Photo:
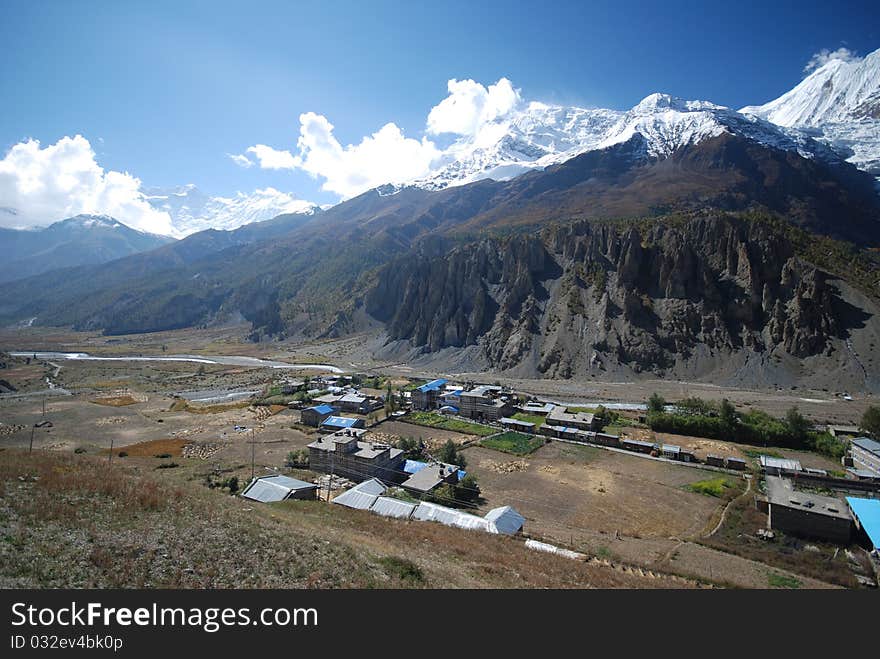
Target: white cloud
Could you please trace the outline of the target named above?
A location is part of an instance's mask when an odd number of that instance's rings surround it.
[[[259,162],[262,169],[294,169],[299,165],[299,161],[288,150],[277,150],[267,145],[259,144],[247,149],[247,153],[253,153]],[[245,159],[247,156],[238,156]]]
[[[253,166],[254,162],[249,159],[246,155],[240,154],[230,154],[226,154],[237,166],[244,168],[249,168]]]
[[[333,126],[324,116],[310,112],[300,115],[300,136],[297,143],[300,154],[297,159],[297,166],[315,177],[325,178],[322,189],[347,198],[382,184],[399,182],[428,173],[432,162],[442,154],[432,142],[424,138],[420,140],[405,137],[400,128],[393,123],[388,123],[372,135],[363,137],[359,144],[342,146],[333,134]]]
[[[39,141],[31,139],[14,145],[0,161],[0,226],[19,228],[42,226],[78,214],[104,214],[109,215],[134,228],[155,233],[172,234],[171,220],[167,213],[154,209],[144,198],[139,179],[127,173],[105,170],[97,163],[94,152],[88,140],[80,135],[62,138],[55,144],[42,147]]]
[[[831,51],[827,49],[823,49],[813,55],[803,69],[804,73],[809,73],[827,64],[829,61],[837,59],[845,61],[861,61],[862,58],[852,51],[845,47],[841,47],[834,51]]]
[[[521,101],[519,90],[514,89],[508,78],[502,78],[495,84],[487,87],[470,79],[460,81],[455,79],[449,80],[447,85],[449,96],[431,110],[427,119],[427,129],[430,134],[452,133],[465,136],[474,136],[486,124],[503,117],[512,111]]]
[[[429,111],[426,122],[426,133],[430,135],[453,134],[458,138],[447,149],[440,149],[428,136],[418,139],[407,137],[395,123],[387,123],[376,132],[363,137],[359,143],[343,146],[334,135],[334,127],[325,116],[312,112],[301,114],[297,154],[260,144],[248,148],[246,153],[254,154],[262,169],[299,169],[324,180],[321,188],[347,199],[384,183],[399,183],[428,175],[435,168],[450,160],[456,152],[467,145],[490,143],[505,129],[502,123],[521,102],[520,93],[507,78],[501,78],[494,85],[485,86],[472,80],[448,80],[448,96]]]

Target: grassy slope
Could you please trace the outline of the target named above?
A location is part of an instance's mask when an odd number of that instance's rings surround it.
[[[290,502],[266,506],[241,500],[158,471],[147,471],[135,463],[115,464],[110,472],[104,462],[93,457],[40,452],[31,455],[7,448],[0,459],[0,587],[181,587],[185,588],[266,587],[686,587],[690,583],[674,578],[643,576],[605,566],[585,564],[528,550],[520,540],[449,528],[434,523],[402,522],[319,502]]]

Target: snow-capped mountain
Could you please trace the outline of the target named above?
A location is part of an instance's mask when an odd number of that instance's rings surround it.
[[[172,242],[172,238],[136,230],[107,215],[80,215],[56,222],[47,227],[16,230],[0,228],[0,240],[6,251],[5,267],[0,272],[0,281],[9,281],[30,276],[58,268],[103,263],[136,253],[150,250]]]
[[[832,59],[814,71],[790,91],[776,99],[760,106],[748,106],[741,109],[741,113],[762,118],[780,126],[787,127],[827,144],[857,167],[873,174],[880,179],[880,49],[859,60]]]
[[[411,184],[424,189],[440,189],[484,179],[508,180],[529,170],[563,162],[582,153],[624,142],[639,133],[645,140],[644,158],[664,159],[683,146],[692,145],[724,133],[738,135],[778,149],[794,151],[807,158],[820,158],[827,163],[845,160],[880,178],[880,49],[857,62],[832,59],[778,99],[762,106],[748,106],[738,111],[706,101],[685,100],[658,93],[651,94],[628,111],[557,106],[534,102],[521,104],[480,132],[477,138],[454,143],[431,174],[398,186],[383,186],[383,195]]]
[[[210,228],[224,230],[231,230],[250,223],[264,221],[285,213],[312,214],[321,209],[316,205],[270,187],[257,190],[250,194],[239,192],[231,197],[213,197],[203,194],[193,183],[168,189],[153,188],[146,191],[146,199],[153,207],[170,215],[177,238]]]
[[[445,160],[429,175],[411,183],[426,189],[440,189],[453,185],[459,185],[486,178],[506,180],[532,169],[564,160],[577,153],[597,147],[601,140],[623,113],[614,110],[567,107],[532,102],[519,109],[496,120],[482,129],[476,138],[459,141],[447,150]]]

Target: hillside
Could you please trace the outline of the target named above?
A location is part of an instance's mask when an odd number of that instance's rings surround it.
[[[0,464],[0,531],[6,541],[0,544],[0,586],[7,588],[381,588],[457,587],[474,588],[609,588],[694,587],[695,582],[676,577],[647,574],[603,565],[578,562],[529,550],[519,540],[445,527],[439,524],[397,521],[320,502],[290,502],[268,506],[246,501],[155,471],[146,476],[136,464],[115,464],[110,469],[102,458],[39,451],[31,454],[7,448]]]

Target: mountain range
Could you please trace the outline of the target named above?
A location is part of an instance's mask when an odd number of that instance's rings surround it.
[[[636,377],[644,373],[739,383],[841,385],[880,389],[875,360],[880,359],[880,258],[880,203],[870,137],[876,129],[880,60],[875,52],[859,62],[830,61],[777,101],[736,111],[710,103],[651,94],[628,112],[555,107],[533,103],[500,120],[499,139],[487,144],[458,144],[455,157],[425,179],[382,186],[325,210],[296,205],[289,213],[227,231],[207,230],[155,249],[105,263],[57,270],[7,284],[0,293],[0,318],[120,333],[154,331],[246,318],[253,341],[295,337],[326,338],[367,331],[379,338],[370,347],[373,357],[428,361],[438,368],[494,369],[529,377]],[[151,201],[193,218],[208,204],[192,188],[152,196]]]
[[[23,278],[60,268],[108,262],[135,253],[151,250],[171,242],[173,238],[137,231],[108,216],[80,215],[54,223],[45,229],[19,230],[0,228],[0,240],[8,257],[0,271],[0,282]]]

